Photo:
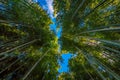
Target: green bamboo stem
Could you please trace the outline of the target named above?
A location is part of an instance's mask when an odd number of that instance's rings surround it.
[[[99,41],[105,43],[110,44],[118,48],[120,48],[120,44],[119,43],[107,40],[99,39],[100,38],[95,38],[87,36],[78,36],[81,37],[88,38],[89,39]]]
[[[90,73],[88,72],[90,71],[85,70],[88,68],[84,67],[86,66],[82,64],[82,66],[89,76],[90,76],[91,80],[95,80],[94,79]]]
[[[7,70],[9,68],[20,60],[20,58],[18,58],[18,59],[11,63],[11,64],[1,71],[0,70],[0,74]]]
[[[71,20],[72,20],[78,11],[83,5],[85,1],[86,0],[82,0],[82,1],[79,5],[75,12],[73,14],[71,18]]]
[[[26,62],[27,62],[31,59],[29,59],[25,61],[25,63],[24,63],[17,68],[13,71],[11,73],[15,72],[21,69],[26,63]]]
[[[0,55],[2,55],[6,53],[8,53],[17,49],[22,48],[22,47],[33,43],[37,41],[37,39],[31,41],[27,43],[25,43],[23,44],[13,48],[4,52],[1,52]]]
[[[1,58],[0,57],[0,61],[1,61],[7,58],[9,56],[5,55]]]
[[[110,31],[119,31],[120,29],[120,27],[116,27],[112,28],[106,28],[94,30],[86,31],[80,33],[80,34],[89,33],[97,32]]]
[[[28,76],[39,63],[47,54],[50,50],[49,48],[43,55],[44,56],[40,56],[40,58],[38,60],[32,67],[25,75],[22,79],[23,80],[25,80]]]
[[[17,44],[15,43],[24,39],[18,39],[20,40],[16,39],[14,39],[12,40],[7,42],[0,45],[0,49],[2,47],[14,45],[14,43]],[[14,37],[13,36],[13,38],[14,38]]]
[[[107,80],[106,79],[103,75],[104,74],[99,73],[101,72],[99,71],[98,70],[92,62],[91,64],[91,62],[88,57],[87,57],[85,52],[81,50],[77,47],[75,46],[76,49],[80,52],[82,52],[83,56],[84,56],[91,66],[91,68],[92,66],[94,70],[95,69],[99,75],[103,80]]]
[[[85,18],[95,11],[95,10],[104,4],[107,0],[104,0],[101,2],[96,6],[86,15],[83,17]]]
[[[105,68],[106,71],[113,76],[114,76],[115,79],[118,80],[120,79],[120,76],[114,72],[104,64],[101,62],[96,58],[94,58],[97,63],[98,61],[98,64],[102,64]]]
[[[120,51],[113,49],[109,47],[103,46],[99,46],[110,51],[112,51],[119,54],[118,57],[120,55]]]
[[[13,21],[1,20],[0,19],[0,23],[8,24],[12,25],[11,24],[14,26],[20,26],[18,25],[22,26],[32,28],[32,26],[24,24],[17,23]]]

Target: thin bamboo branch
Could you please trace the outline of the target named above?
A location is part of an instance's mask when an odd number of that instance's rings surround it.
[[[104,0],[101,2],[96,6],[86,15],[83,17],[85,18],[95,11],[98,7],[102,6],[107,0]]]
[[[90,76],[91,80],[95,80],[94,79],[90,73],[89,72],[88,70],[87,72],[85,65],[82,64],[82,66],[89,76]]]
[[[26,74],[22,79],[23,80],[25,80],[28,76],[39,63],[47,54],[50,50],[49,48],[44,54],[41,58],[41,55],[40,58],[38,60],[32,67]]]
[[[72,20],[78,11],[82,6],[84,4],[85,0],[82,0],[82,4],[81,2],[78,7],[74,13],[73,14],[71,18],[71,20]]]
[[[110,51],[112,51],[119,54],[120,56],[120,51],[113,49],[109,47],[103,46],[99,46]]]
[[[116,47],[120,48],[120,44],[119,43],[107,40],[99,39],[100,38],[95,38],[87,36],[78,36],[81,37],[88,38],[89,39],[98,41],[109,44],[114,45]]]
[[[91,62],[84,51],[80,50],[79,48],[75,46],[76,49],[80,52],[82,52],[83,56],[84,56],[91,66],[91,68],[92,66],[94,70],[95,69],[99,75],[103,80],[107,80],[106,79],[103,75],[103,73],[102,75],[98,69],[97,69],[93,63],[91,63]]]
[[[0,47],[0,48],[3,47],[12,45],[18,41],[20,40],[17,39],[13,40],[15,41],[12,40],[6,43],[1,44]],[[19,39],[21,40],[23,39]]]
[[[97,63],[98,61],[98,63],[103,65],[104,66],[106,71],[113,76],[114,76],[115,79],[118,80],[120,79],[120,76],[114,72],[104,64],[101,62],[96,58],[94,58]]]
[[[0,20],[0,23],[8,24],[14,26],[22,26],[32,28],[32,26],[24,24],[17,23],[13,21]]]
[[[2,55],[6,53],[8,53],[15,50],[27,45],[31,44],[37,41],[37,39],[33,40],[29,42],[18,46],[11,49],[4,52],[1,52],[0,55]]]
[[[20,58],[19,58],[16,60],[4,69],[1,71],[0,70],[0,74],[7,70],[9,68],[20,60]]]
[[[101,29],[93,30],[82,32],[80,34],[88,33],[97,32],[110,31],[119,31],[120,29],[120,27],[117,27],[113,28],[105,28]]]
[[[7,58],[9,56],[5,55],[3,56],[5,57],[0,58],[0,62],[1,61]]]
[[[9,74],[14,74],[12,73],[16,72],[22,68],[26,63],[27,62],[31,59],[27,59],[26,62],[25,62],[18,67],[8,74],[9,75]],[[13,79],[13,77],[10,78]],[[11,76],[13,75],[10,75]]]

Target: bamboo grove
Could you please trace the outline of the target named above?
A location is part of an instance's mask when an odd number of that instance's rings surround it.
[[[64,73],[59,76],[59,80],[120,80],[120,24],[120,0],[54,0],[54,5],[55,11],[54,13],[56,17],[58,26],[62,26],[62,35],[60,40],[62,43],[61,42],[62,48],[62,53],[70,52],[75,54],[77,56],[73,56],[69,61],[69,71],[68,73]]]
[[[27,80],[51,80],[55,79],[58,73],[57,69],[58,71],[59,66],[57,62],[59,55],[57,51],[59,46],[58,47],[57,41],[57,37],[50,31],[49,26],[52,23],[46,12],[36,3],[26,0],[0,0],[0,80]]]
[[[58,27],[62,27],[62,35],[59,39],[55,36],[54,32],[51,31],[49,27],[52,22],[48,15],[46,11],[41,8],[38,3],[32,2],[32,0],[0,0],[0,80],[120,80],[120,0],[54,0],[53,7],[54,5],[54,14],[56,17]],[[76,56],[71,57],[69,61],[69,71],[66,73],[58,73],[60,66],[58,62],[61,58],[61,55],[68,52],[72,53]],[[60,44],[57,43],[60,41]]]

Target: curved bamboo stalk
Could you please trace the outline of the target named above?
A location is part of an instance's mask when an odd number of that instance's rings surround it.
[[[17,71],[21,68],[26,64],[26,62],[27,62],[31,59],[28,59],[27,61],[26,59],[25,63],[24,63],[14,70],[15,71]]]
[[[31,59],[27,59],[23,64],[18,67],[8,74],[9,75],[9,74],[14,74],[12,73],[16,72],[23,67],[26,63],[27,62]],[[13,77],[11,77],[11,80],[13,80]],[[10,75],[11,76],[13,75]]]
[[[100,3],[87,14],[85,15],[86,16],[82,15],[82,18],[84,18],[89,15],[93,12],[96,10],[94,9],[96,9],[101,6],[101,7],[105,7],[100,5],[102,5],[108,0],[102,0],[104,1]],[[111,2],[104,4],[107,5],[111,5],[109,4],[114,2],[114,0],[110,1]]]
[[[9,24],[11,25],[12,23],[12,26],[22,26],[32,28],[32,26],[24,24],[17,23],[13,21],[0,20],[0,23]]]
[[[4,69],[1,71],[0,70],[0,74],[7,70],[9,68],[20,60],[20,58],[19,58],[16,60]]]
[[[2,47],[13,45],[13,43],[15,43],[20,40],[17,39],[13,39],[15,40],[12,40],[8,42],[4,43],[0,45],[0,49]],[[19,39],[21,40],[23,39]]]
[[[7,70],[8,69],[15,64],[21,59],[26,56],[22,56],[22,57],[18,57],[17,59],[4,69],[1,71],[0,70],[0,74]],[[18,55],[20,56],[22,54]],[[24,52],[23,54],[25,54]]]
[[[83,17],[85,18],[95,11],[98,7],[102,6],[107,0],[104,0],[101,2],[96,6],[86,15]]]
[[[23,80],[25,80],[28,76],[38,64],[47,54],[50,50],[49,48],[43,55],[42,58],[40,55],[40,58],[38,60],[32,67],[26,74],[22,79]]]
[[[98,41],[109,44],[113,45],[118,48],[120,48],[120,44],[119,43],[107,40],[99,39],[100,38],[95,38],[87,36],[78,36],[80,37],[84,37],[89,39]]]
[[[9,37],[12,39],[5,41],[4,40],[1,44],[0,42],[0,45],[6,44],[10,42],[15,41],[21,38],[17,38],[16,40],[16,37]]]
[[[109,5],[113,5],[111,4],[115,1],[113,0],[109,0],[107,1],[111,1],[100,7],[104,8]]]
[[[21,1],[24,5],[26,8],[31,9],[31,11],[36,12],[36,18],[38,13],[39,16],[39,14],[34,8],[31,4],[24,0],[25,1]],[[33,23],[34,21],[34,19],[32,18]],[[36,22],[36,21],[35,20],[35,22]],[[36,25],[35,24],[35,26],[36,26]]]
[[[48,73],[46,70],[42,78],[42,80],[45,80],[45,77]]]
[[[110,59],[114,61],[115,62],[119,62],[120,58],[118,55],[112,55],[106,51],[102,54],[108,58],[106,59]],[[112,65],[111,64],[111,66],[112,66]]]
[[[84,56],[91,66],[91,68],[92,66],[94,70],[96,70],[100,77],[104,80],[106,80],[106,79],[103,75],[103,73],[102,75],[98,69],[97,69],[93,63],[91,63],[91,62],[84,51],[80,50],[79,48],[75,46],[76,49],[80,52],[82,52],[83,56]]]
[[[106,50],[105,56],[108,56],[106,57],[115,61],[119,61],[120,59],[119,60],[120,56],[119,58],[120,54],[119,55],[120,52],[114,49],[100,45],[97,46],[100,47],[100,48],[108,50],[113,52],[117,52],[119,54],[115,54],[113,55],[107,51]]]
[[[84,4],[85,0],[82,0],[82,4],[81,2],[78,7],[74,13],[73,14],[71,18],[71,20],[72,20],[78,11],[82,6]]]
[[[5,55],[3,56],[5,57],[0,58],[0,62],[1,61],[7,58],[9,56]]]
[[[72,1],[74,2],[71,1],[70,3],[75,4],[73,6],[77,4],[79,1],[79,0],[74,1],[76,2]],[[76,9],[72,8],[72,9],[70,7],[71,12],[75,12]],[[72,7],[72,5],[70,6]],[[78,7],[77,6],[77,8],[78,8]],[[71,18],[71,20],[72,20],[72,19]]]
[[[4,57],[0,58],[0,61],[5,60],[5,58],[10,57],[12,57],[10,56],[14,53],[7,54],[9,53],[3,54]],[[18,50],[21,50],[23,49],[27,46],[23,46],[23,47]]]
[[[4,9],[0,9],[0,11],[2,11],[10,13],[9,11]]]
[[[7,47],[13,45],[14,45],[15,42],[17,42],[17,40],[15,41],[4,44],[0,45],[0,48],[6,47],[7,45]]]
[[[29,9],[34,10],[34,7],[28,2],[24,0],[20,1],[27,6],[25,7],[31,8]]]
[[[88,70],[87,72],[85,65],[82,64],[82,66],[89,76],[90,76],[91,80],[95,80],[94,79],[90,73],[89,72]]]
[[[120,48],[120,44],[115,42],[109,41],[108,40],[96,39],[97,40],[105,43],[114,45],[115,46]]]
[[[31,9],[33,11],[34,11],[39,14],[34,8],[31,4],[24,0],[20,1],[26,6],[24,7]],[[36,14],[36,16],[37,16],[37,15]]]
[[[117,15],[116,14],[120,13],[120,10],[116,11],[116,12],[104,17],[105,18],[109,17],[113,15]]]
[[[110,51],[112,51],[119,54],[120,56],[120,51],[113,49],[109,47],[103,46],[99,46]]]
[[[4,52],[0,53],[0,55],[2,55],[6,53],[8,53],[15,50],[27,45],[31,44],[37,41],[37,39],[31,41],[27,43],[25,43],[23,44],[13,48]]]
[[[115,77],[114,77],[116,80],[119,80],[120,79],[120,76],[111,70],[110,68],[107,67],[106,65],[100,62],[99,60],[94,57],[91,56],[93,58],[96,64],[98,64],[99,65],[100,64],[100,65],[103,65],[105,67],[105,69],[108,73]],[[76,48],[81,51],[77,46]],[[90,54],[88,54],[90,56]],[[82,51],[84,53],[84,52]],[[84,55],[85,56],[85,54]],[[87,56],[86,57],[87,58]],[[92,55],[92,54],[91,54]]]
[[[98,58],[93,57],[93,55],[92,54],[88,54],[87,52],[88,57],[89,55],[91,59],[92,58],[97,65],[102,65],[108,73],[112,75],[116,80],[119,80],[120,78],[120,76],[114,72],[104,64],[97,59]],[[84,53],[84,52],[83,51],[83,53]]]
[[[33,11],[37,13],[39,12],[35,11],[35,10],[32,6],[31,8],[32,4],[31,6],[27,1],[24,0],[23,2],[23,0],[21,1],[19,2],[23,4],[22,7],[24,4],[24,8],[25,7],[32,10]],[[26,25],[25,25],[14,23],[15,26],[21,25],[26,27]],[[13,14],[12,11],[11,14]],[[32,20],[34,21],[33,18]],[[36,14],[36,16],[37,16],[37,15]]]
[[[120,31],[120,27],[116,27],[114,28],[105,28],[101,29],[93,30],[82,32],[80,34],[88,33],[97,32],[110,31]]]
[[[99,65],[100,64],[104,66],[106,71],[113,76],[114,76],[115,79],[118,80],[120,79],[120,76],[114,72],[104,64],[101,62],[96,58],[94,58],[96,63],[97,61]]]

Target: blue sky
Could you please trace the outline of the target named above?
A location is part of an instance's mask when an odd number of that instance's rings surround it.
[[[70,53],[66,53],[68,54],[62,54],[63,62],[59,62],[59,63],[61,66],[59,70],[60,74],[62,72],[68,72],[69,71],[68,64],[69,59],[74,55]]]
[[[53,24],[50,25],[50,29],[56,34],[58,38],[60,38],[62,30],[62,27],[59,27],[61,28],[57,30],[56,19],[53,15],[54,11],[53,4],[53,0],[39,0],[37,1],[44,10],[46,10],[50,17],[53,23]]]
[[[55,18],[53,16],[54,9],[53,8],[53,0],[37,0],[38,3],[39,1],[40,7],[41,5],[43,9],[47,11],[47,12],[51,18]]]
[[[53,23],[53,24],[50,25],[50,29],[55,33],[58,38],[60,38],[62,30],[62,27],[59,28],[61,29],[57,29],[56,19],[53,15],[54,11],[53,4],[53,0],[39,0],[36,2],[39,2],[39,5],[45,10],[46,10],[50,17]],[[62,54],[62,57],[64,61],[63,62],[62,64],[59,60],[60,67],[61,66],[59,70],[60,74],[62,72],[67,72],[68,70],[68,61],[72,56],[72,54],[68,53],[66,54]]]

